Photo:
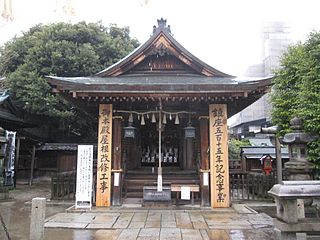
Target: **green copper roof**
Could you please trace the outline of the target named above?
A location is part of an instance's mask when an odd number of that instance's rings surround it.
[[[196,75],[174,75],[170,76],[166,75],[123,75],[125,76],[113,77],[62,77],[48,76],[48,82],[54,86],[58,86],[65,90],[75,91],[106,92],[165,92],[211,92],[235,91],[239,90],[242,91],[247,89],[250,90],[254,89],[260,86],[264,87],[271,84],[271,79],[269,78],[256,80],[246,81],[240,79],[228,78],[207,77]]]
[[[116,84],[139,85],[163,85],[170,84],[168,85],[185,84],[237,84],[239,83],[233,79],[235,78],[226,78],[206,77],[194,75],[185,76],[185,75],[170,76],[144,75],[126,75],[128,76],[110,77],[59,77],[49,76],[50,78],[62,81],[67,82],[78,84],[96,84],[100,85],[109,84]]]

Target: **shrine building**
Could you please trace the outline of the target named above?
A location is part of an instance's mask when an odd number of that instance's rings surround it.
[[[245,108],[267,92],[271,83],[271,78],[238,81],[235,77],[222,72],[208,65],[193,55],[174,39],[166,20],[160,19],[150,38],[122,60],[92,76],[86,77],[61,77],[49,76],[48,80],[54,91],[96,115],[98,119],[97,173],[94,177],[95,185],[96,206],[122,205],[125,198],[136,197],[145,198],[144,187],[149,186],[156,186],[155,195],[162,199],[161,193],[169,188],[169,195],[190,193],[196,193],[199,197],[201,206],[222,207],[230,207],[227,126],[227,119]]]

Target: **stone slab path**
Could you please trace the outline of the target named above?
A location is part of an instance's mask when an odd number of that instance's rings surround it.
[[[46,229],[58,228],[63,229],[74,229],[88,231],[92,231],[92,239],[123,239],[127,240],[134,239],[146,239],[150,240],[155,239],[165,240],[170,239],[193,240],[222,239],[235,239],[239,240],[244,239],[274,239],[273,226],[273,219],[264,213],[259,213],[248,211],[244,207],[239,205],[233,208],[222,210],[177,210],[155,209],[119,209],[105,210],[101,211],[97,210],[85,212],[71,212],[59,213],[47,219],[45,225]]]

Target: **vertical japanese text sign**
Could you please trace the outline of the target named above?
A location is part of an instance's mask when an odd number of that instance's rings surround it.
[[[112,151],[111,153],[112,147],[112,104],[99,104],[99,116],[98,139],[98,145],[97,168],[97,174],[96,197],[96,206],[110,206],[111,198],[111,161]]]
[[[77,169],[76,192],[76,208],[91,208],[92,204],[92,200],[91,202],[92,197],[93,167],[93,145],[78,145],[77,164]]]
[[[228,154],[227,131],[227,108],[226,104],[209,104],[210,128],[210,177],[211,199],[211,207],[229,207],[230,203],[229,188],[229,173]]]

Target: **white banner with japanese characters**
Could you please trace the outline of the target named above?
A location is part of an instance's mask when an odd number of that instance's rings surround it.
[[[91,208],[92,204],[92,192],[93,170],[93,145],[78,145],[77,165],[77,169],[76,192],[76,208]]]

